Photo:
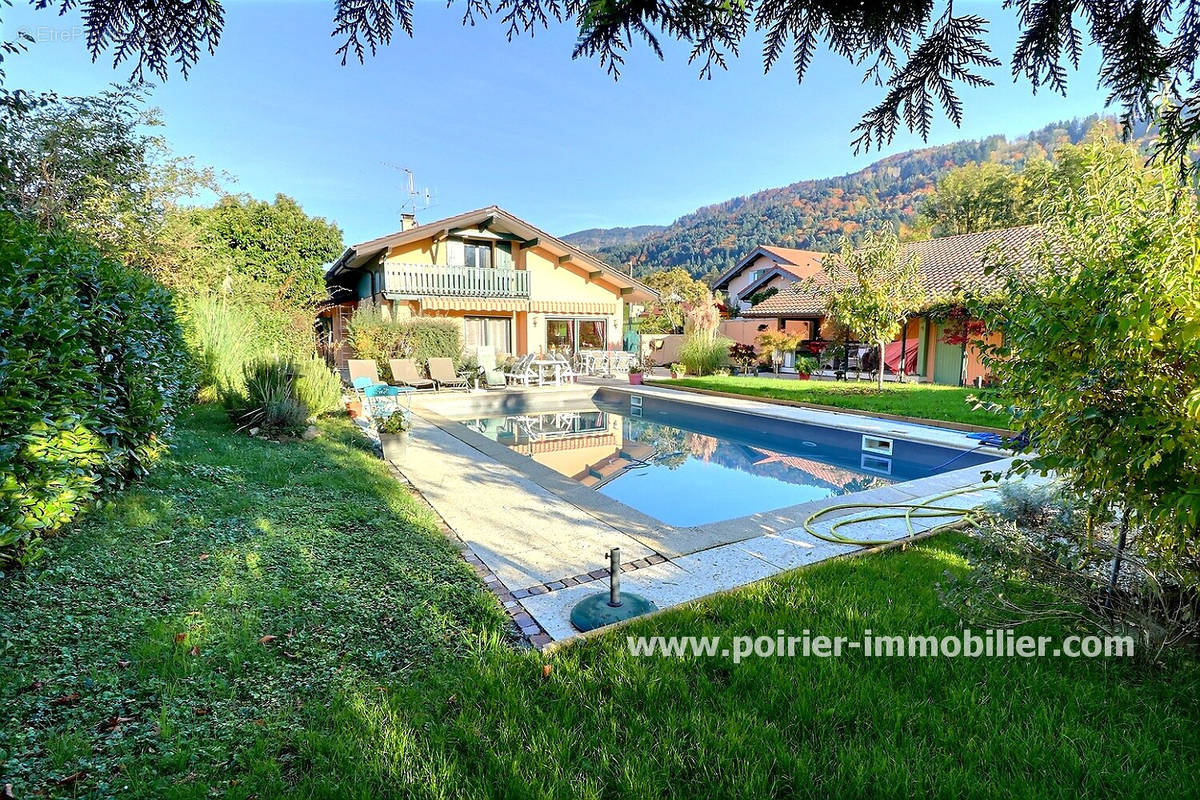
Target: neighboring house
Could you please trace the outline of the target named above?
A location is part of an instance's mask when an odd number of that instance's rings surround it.
[[[926,381],[954,385],[968,384],[986,375],[976,348],[966,343],[962,334],[965,321],[947,319],[946,312],[953,305],[952,300],[963,295],[985,296],[1001,288],[999,277],[985,274],[984,255],[989,252],[1001,253],[1019,268],[1029,266],[1029,247],[1040,236],[1037,226],[1025,226],[905,243],[904,252],[918,257],[927,299],[921,308],[914,309],[900,338],[888,348],[885,358],[891,371],[897,371],[901,363],[908,364],[907,373]],[[809,282],[795,282],[743,313],[748,318],[774,322],[780,327],[807,326],[809,339],[819,337],[825,309],[825,297],[819,286],[828,277],[822,272]]]
[[[550,235],[498,207],[492,206],[419,226],[412,215],[404,215],[401,231],[350,246],[327,271],[325,280],[331,298],[319,314],[326,345],[340,367],[351,354],[345,344],[345,324],[360,303],[373,302],[392,317],[432,316],[452,319],[461,323],[465,350],[481,345],[493,345],[498,353],[517,355],[554,348],[576,353],[579,349],[621,349],[631,305],[645,305],[658,296],[653,290],[585,252]]]
[[[747,300],[753,295],[773,288],[778,290],[820,272],[822,268],[821,260],[829,254],[812,251],[763,245],[754,249],[714,282],[713,288],[726,293],[730,310],[739,314],[750,309],[751,303]]]

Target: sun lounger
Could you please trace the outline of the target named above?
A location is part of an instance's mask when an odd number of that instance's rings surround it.
[[[390,359],[389,364],[394,384],[411,387],[415,389],[433,389],[435,385],[434,380],[420,376],[414,359]]]
[[[428,362],[429,375],[436,383],[439,390],[448,387],[452,388],[469,389],[469,385],[467,381],[457,375],[454,369],[453,362],[450,358],[430,358]]]

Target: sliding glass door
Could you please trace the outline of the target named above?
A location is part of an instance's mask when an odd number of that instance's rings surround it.
[[[580,350],[607,349],[607,321],[603,319],[573,318],[551,318],[546,320],[546,344],[547,350],[567,353],[573,355]]]

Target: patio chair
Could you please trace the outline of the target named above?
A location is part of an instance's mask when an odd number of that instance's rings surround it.
[[[579,372],[574,369],[569,359],[562,352],[557,352],[551,356],[551,360],[558,362],[559,366],[557,374],[561,380],[569,382],[576,382],[579,376]]]
[[[428,368],[430,376],[435,382],[439,390],[446,387],[462,389],[466,390],[470,388],[467,380],[457,375],[454,369],[453,362],[450,358],[440,357],[428,359]]]
[[[416,389],[433,389],[435,385],[433,380],[421,376],[417,370],[415,361],[411,359],[390,359],[389,365],[394,383]]]
[[[529,353],[519,358],[510,371],[505,373],[506,379],[511,383],[521,383],[522,385],[529,386],[531,381],[535,382],[540,385],[541,381],[540,374],[535,368],[534,370],[532,363],[535,358],[535,354]]]
[[[358,378],[365,378],[369,379],[371,384],[380,384],[385,382],[380,380],[376,363],[373,359],[348,359],[347,364],[351,383],[358,389]]]
[[[368,411],[368,415],[373,419],[377,416],[387,416],[393,413],[404,413],[411,414],[400,407],[400,397],[405,396],[414,391],[411,387],[400,387],[383,384],[367,385],[363,390],[364,398],[364,408]]]
[[[478,346],[477,351],[477,358],[480,376],[483,380],[486,388],[502,388],[506,386],[507,382],[503,371],[498,368],[495,348],[491,346]]]

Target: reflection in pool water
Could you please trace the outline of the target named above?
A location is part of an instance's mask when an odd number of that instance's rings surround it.
[[[836,463],[839,459],[824,457],[821,447],[809,441],[798,445],[803,452],[780,452],[713,432],[701,432],[603,410],[591,409],[478,418],[462,421],[466,426],[614,499],[674,526],[693,526],[867,489],[889,483],[892,479]]]

